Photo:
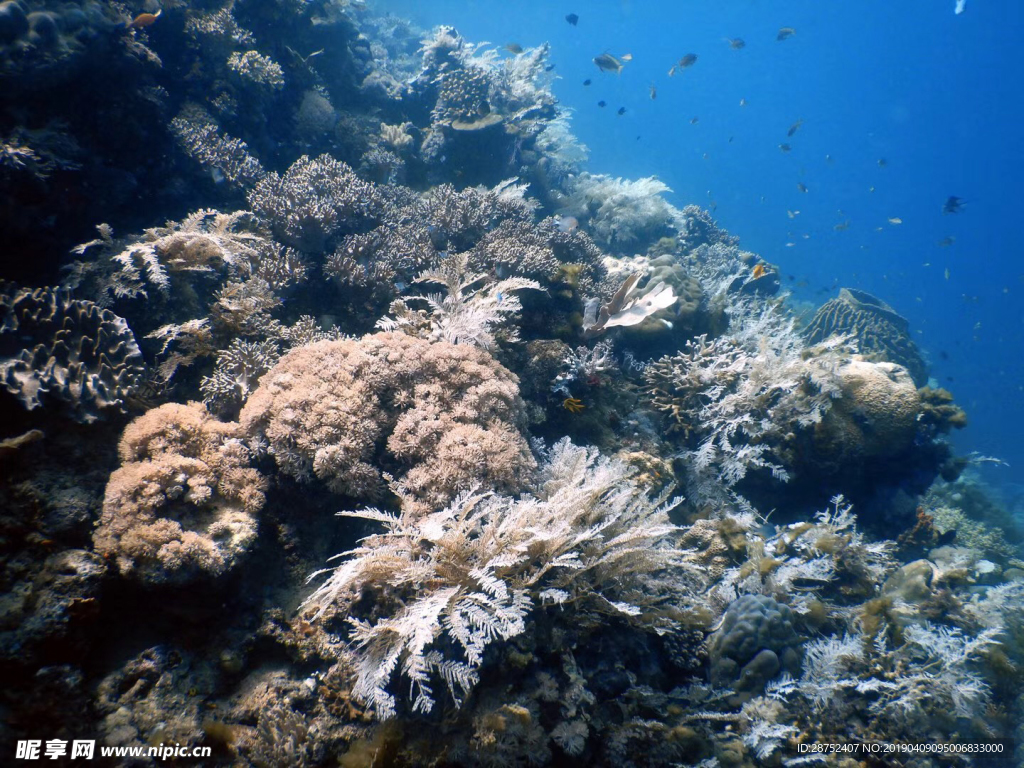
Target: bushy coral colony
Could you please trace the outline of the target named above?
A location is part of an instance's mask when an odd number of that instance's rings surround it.
[[[0,170],[6,273],[0,292],[0,575],[1,750],[13,757],[17,739],[91,738],[109,746],[210,745],[209,765],[697,766],[866,765],[864,745],[987,745],[1001,763],[979,763],[977,753],[902,751],[893,766],[1021,765],[1024,757],[1024,535],[1008,504],[989,493],[944,437],[967,422],[950,393],[929,383],[926,359],[895,309],[860,290],[844,289],[806,323],[790,308],[775,266],[743,249],[700,208],[671,206],[658,179],[625,180],[592,173],[551,90],[546,45],[513,55],[468,42],[449,26],[425,32],[346,0],[167,4],[161,9],[90,1],[6,0],[0,4],[0,89]]]

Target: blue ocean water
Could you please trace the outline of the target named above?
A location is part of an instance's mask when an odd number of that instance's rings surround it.
[[[550,41],[558,79],[553,88],[563,106],[573,110],[573,131],[590,149],[590,172],[633,178],[655,174],[673,189],[672,203],[711,207],[719,223],[741,237],[741,245],[778,264],[795,301],[820,305],[843,286],[861,288],[885,300],[908,319],[938,384],[949,389],[968,413],[970,426],[954,437],[958,449],[998,457],[1011,466],[986,469],[990,481],[1014,486],[1024,463],[1024,275],[1019,230],[1024,155],[1019,92],[1024,79],[1018,32],[1024,28],[1024,5],[1006,1],[969,0],[963,13],[955,16],[953,0],[834,2],[622,2],[553,3],[548,1],[391,0],[375,6],[425,25],[451,24],[469,40],[528,46]],[[602,52],[633,55],[620,74],[600,72],[591,59]],[[698,54],[696,64],[669,77],[669,68],[688,52]],[[966,201],[960,214],[943,215],[942,206],[950,195]],[[775,40],[781,26],[796,30],[789,39]],[[733,50],[727,39],[740,37],[747,45]],[[576,27],[565,21],[568,12],[580,16]],[[791,138],[787,130],[803,121]]]

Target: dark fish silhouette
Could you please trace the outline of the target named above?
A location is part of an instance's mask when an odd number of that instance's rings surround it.
[[[606,106],[606,102],[604,100],[600,100],[602,101],[597,102],[597,105],[602,108]]]
[[[776,39],[778,41],[783,41],[789,38],[795,34],[795,29],[790,27],[783,27],[779,29]]]
[[[693,53],[688,53],[680,59],[677,65],[680,68],[687,68],[693,65],[697,60],[698,56]]]
[[[956,196],[949,196],[947,199],[942,208],[943,214],[956,214],[960,212],[965,202],[963,199]]]
[[[578,15],[574,13],[570,13],[565,16],[565,20],[571,25],[576,27],[579,19]]]
[[[787,137],[792,137],[799,129],[802,125],[804,121],[800,119],[791,125],[787,132]]]
[[[957,532],[956,529],[951,529],[939,535],[936,541],[937,546],[942,546],[950,544],[956,539]]]
[[[725,38],[728,42],[731,49],[735,50],[739,50],[745,47],[746,43],[742,38],[734,38],[736,39]]]
[[[621,57],[621,59],[607,53],[603,53],[593,59],[594,62],[601,71],[606,71],[620,73],[624,66],[623,62],[627,62],[632,59],[632,55],[628,54]]]
[[[625,107],[621,107],[617,110],[617,114],[621,116],[625,114],[626,110],[626,108]]]
[[[584,80],[583,83],[584,86],[588,86],[591,85],[592,81],[592,80],[588,78],[589,79]]]

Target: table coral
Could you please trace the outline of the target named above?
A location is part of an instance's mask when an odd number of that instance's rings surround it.
[[[434,343],[397,333],[380,333],[357,339],[326,341],[292,350],[265,375],[239,415],[242,427],[250,435],[265,439],[282,472],[298,478],[318,477],[337,492],[355,496],[373,496],[381,485],[380,465],[392,469],[408,493],[427,506],[446,504],[459,491],[481,483],[502,490],[515,489],[534,463],[520,429],[525,406],[519,397],[518,379],[482,349],[440,341]]]
[[[248,465],[250,457],[237,424],[217,421],[198,403],[181,404],[169,403],[147,412],[127,426],[118,448],[123,465],[111,475],[106,489],[101,519],[93,538],[97,552],[114,561],[121,574],[149,584],[186,583],[220,575],[233,568],[256,539],[257,516],[264,503],[265,479]]]

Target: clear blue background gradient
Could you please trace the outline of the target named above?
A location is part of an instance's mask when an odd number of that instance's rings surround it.
[[[574,110],[573,130],[590,149],[590,171],[632,178],[655,174],[673,189],[672,203],[716,204],[715,217],[749,249],[778,264],[795,299],[823,303],[840,286],[858,287],[877,295],[907,317],[936,377],[968,411],[970,426],[955,438],[960,451],[975,450],[1010,461],[1011,467],[985,472],[994,481],[1016,485],[1024,463],[1024,262],[1020,245],[1024,167],[1024,67],[1021,50],[1024,4],[1009,0],[968,0],[964,14],[955,16],[953,0],[650,2],[475,2],[395,0],[376,4],[427,27],[447,22],[470,40],[531,46],[550,41],[558,79],[554,89],[563,105]],[[591,58],[604,51],[635,56],[620,75],[599,72]],[[950,194],[969,201],[960,215],[943,216],[940,207]],[[669,79],[669,67],[689,51],[699,56],[696,65]],[[781,26],[795,27],[796,35],[780,43],[774,38]],[[726,38],[743,37],[746,48],[732,51]],[[799,118],[805,123],[791,139],[785,132]],[[570,11],[580,16],[577,28],[563,20]],[[945,237],[956,237],[951,247],[937,245]],[[793,146],[787,155],[777,147],[785,141]],[[847,230],[832,229],[848,219]]]

